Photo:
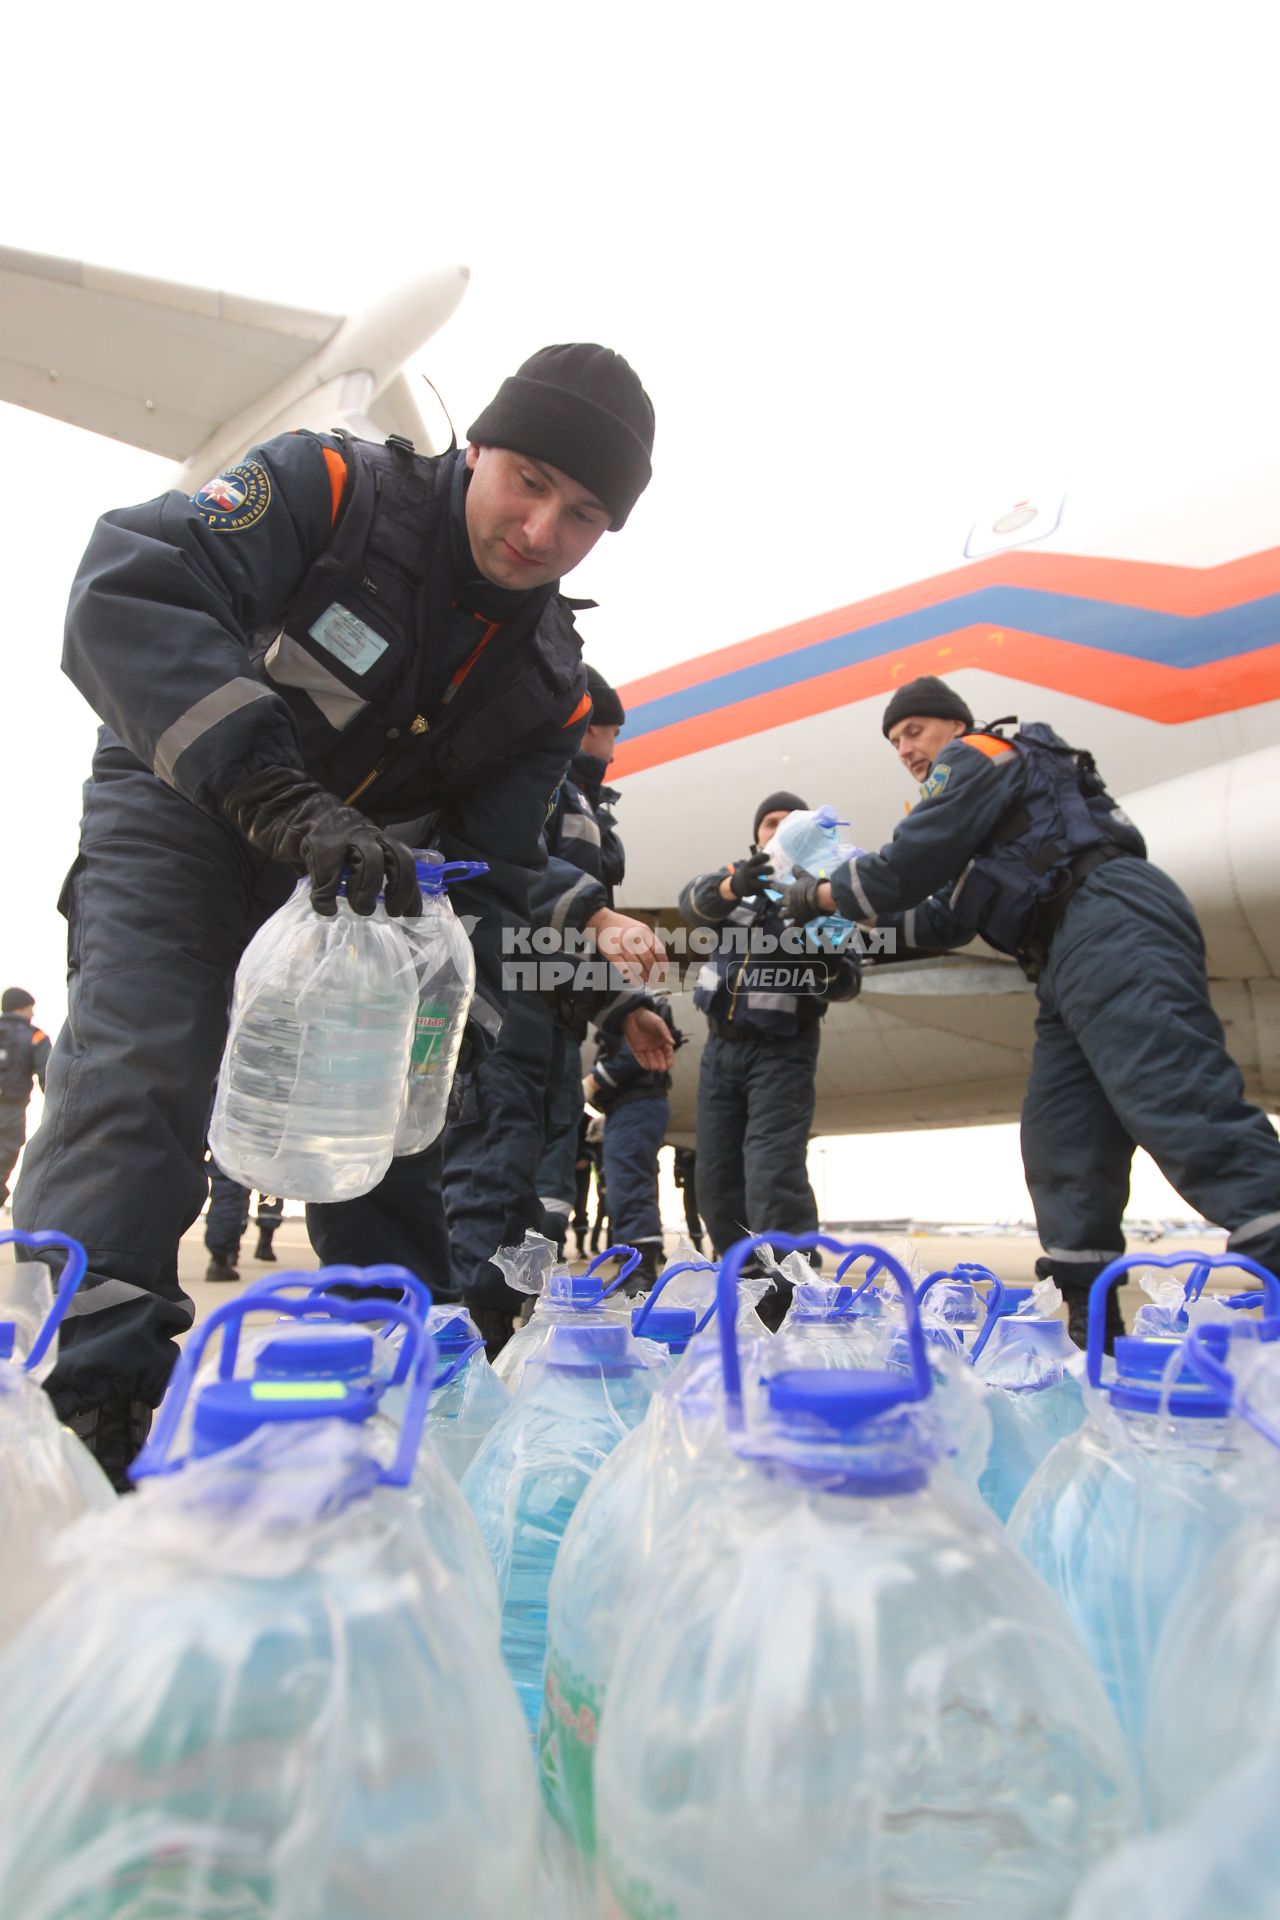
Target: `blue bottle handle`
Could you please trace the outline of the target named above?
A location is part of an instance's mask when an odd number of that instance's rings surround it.
[[[840,1314],[851,1313],[855,1303],[880,1274],[884,1267],[884,1261],[879,1258],[871,1260],[866,1274],[860,1283],[850,1292],[847,1301],[840,1300],[838,1294],[835,1304]],[[860,1258],[864,1256],[855,1251],[841,1260],[837,1267],[835,1277],[837,1284],[841,1282],[846,1271]]]
[[[690,1271],[716,1271],[715,1263],[702,1260],[690,1260],[674,1264],[656,1278],[633,1322],[633,1333],[638,1337],[643,1336],[643,1329],[657,1299],[669,1281],[678,1274]],[[714,1300],[704,1320],[695,1327],[695,1333],[702,1331],[715,1311],[716,1304]]]
[[[613,1258],[620,1258],[624,1263],[614,1281],[602,1288],[601,1299],[606,1298],[620,1286],[640,1264],[642,1255],[638,1249],[623,1245],[609,1246],[592,1259],[583,1276],[584,1280],[596,1277],[598,1269]]]
[[[434,897],[439,896],[451,885],[486,874],[490,870],[488,862],[459,860],[440,863],[417,861],[415,866],[422,891]],[[431,875],[430,879],[423,878],[423,868]]]
[[[205,1351],[213,1334],[228,1325],[238,1328],[249,1313],[270,1307],[283,1317],[301,1319],[316,1316],[314,1296],[296,1300],[281,1295],[278,1280],[221,1305],[197,1328],[183,1349],[148,1440],[129,1472],[133,1480],[176,1472],[187,1462],[172,1458],[170,1450]],[[436,1369],[436,1346],[419,1317],[408,1308],[389,1301],[359,1302],[336,1298],[326,1303],[326,1317],[358,1324],[376,1317],[404,1327],[406,1335],[392,1386],[412,1375],[402,1414],[400,1441],[393,1464],[378,1471],[378,1481],[388,1485],[407,1486],[412,1476]]]
[[[305,1290],[312,1314],[328,1317],[329,1302],[325,1298],[330,1289],[339,1285],[401,1287],[401,1306],[414,1306],[422,1319],[433,1302],[429,1289],[410,1271],[398,1265],[388,1264],[366,1268],[346,1264],[284,1273],[256,1283],[252,1291],[263,1298],[300,1287]],[[226,1380],[234,1377],[243,1322],[238,1321],[230,1326],[222,1344],[219,1357],[219,1378]],[[377,1321],[379,1307],[393,1303],[378,1300],[345,1303],[366,1306],[365,1322]],[[389,1385],[400,1385],[407,1372],[408,1362],[401,1353]]]
[[[484,1351],[485,1345],[483,1338],[477,1337],[462,1348],[452,1360],[433,1380],[431,1390],[432,1395],[451,1384],[476,1353]]]
[[[1089,1300],[1087,1347],[1087,1379],[1094,1388],[1101,1387],[1101,1366],[1105,1327],[1107,1293],[1124,1274],[1136,1267],[1151,1266],[1172,1269],[1189,1265],[1198,1270],[1203,1267],[1199,1282],[1202,1289],[1212,1268],[1230,1268],[1249,1273],[1261,1281],[1267,1294],[1269,1318],[1280,1314],[1280,1282],[1274,1274],[1246,1256],[1226,1252],[1207,1255],[1202,1252],[1175,1253],[1164,1255],[1134,1252],[1122,1255],[1105,1267],[1092,1283]]]
[[[1183,1345],[1183,1354],[1189,1366],[1209,1385],[1225,1397],[1235,1413],[1249,1424],[1276,1449],[1280,1450],[1280,1430],[1239,1395],[1236,1378],[1226,1363],[1213,1352],[1207,1329],[1201,1328],[1189,1333]],[[1225,1334],[1228,1348],[1237,1331],[1228,1324],[1214,1330],[1220,1335]],[[1280,1333],[1280,1326],[1264,1321],[1262,1330],[1250,1327],[1250,1338],[1256,1338],[1259,1332],[1271,1326]]]
[[[68,1235],[52,1230],[30,1232],[13,1228],[0,1232],[0,1245],[8,1244],[23,1245],[35,1253],[59,1250],[67,1255],[58,1283],[53,1302],[31,1349],[22,1364],[25,1371],[32,1371],[42,1360],[68,1311],[71,1301],[87,1269],[87,1254],[82,1244]]]
[[[895,1280],[902,1295],[912,1363],[911,1379],[913,1391],[902,1392],[901,1403],[928,1398],[932,1385],[920,1320],[911,1281],[903,1266],[886,1250],[867,1242],[845,1243],[818,1232],[799,1236],[761,1234],[734,1244],[721,1262],[717,1289],[718,1323],[726,1404],[726,1423],[730,1430],[741,1433],[745,1429],[740,1362],[737,1347],[737,1290],[743,1264],[762,1246],[785,1252],[819,1248],[832,1253],[871,1257]]]

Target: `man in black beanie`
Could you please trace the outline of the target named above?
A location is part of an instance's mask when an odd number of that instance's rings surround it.
[[[794,932],[770,883],[769,844],[788,813],[808,808],[801,796],[783,789],[765,796],[753,813],[753,850],[744,862],[693,878],[680,894],[680,911],[694,926],[721,929],[721,942],[700,968],[694,989],[694,1005],[707,1016],[708,1033],[701,1060],[697,1116],[698,1199],[717,1254],[748,1233],[808,1234],[818,1227],[817,1207],[807,1173],[807,1149],[814,1108],[820,1022],[830,1002],[854,997],[861,982],[856,960],[787,951],[782,935]],[[760,1305],[761,1318],[776,1326],[789,1298],[779,1288]]]
[[[419,914],[413,846],[488,867],[450,892],[455,910],[471,924],[478,979],[463,1055],[472,1066],[491,1048],[501,1023],[503,934],[527,924],[531,883],[545,862],[542,823],[591,712],[580,642],[557,584],[609,529],[622,528],[649,479],[655,415],[638,377],[621,356],[595,344],[563,344],[533,354],[476,418],[469,448],[426,459],[398,438],[383,446],[342,433],[282,433],[186,498],[178,492],[103,517],[71,590],[63,666],[105,723],[87,790],[79,853],[63,896],[75,961],[68,1018],[50,1064],[44,1122],[28,1148],[13,1210],[22,1228],[61,1228],[86,1244],[90,1263],[47,1390],[119,1485],[160,1399],[193,1309],[178,1280],[177,1248],[206,1194],[203,1147],[236,966],[248,940],[305,876],[315,910]],[[324,1258],[405,1263],[447,1296],[450,1272],[437,1146],[393,1163],[380,1187],[346,1206],[311,1206],[307,1223]]]
[[[1007,739],[997,728],[975,729],[966,703],[946,683],[928,676],[897,690],[884,714],[883,732],[921,786],[921,798],[884,848],[837,868],[828,882],[801,877],[788,889],[788,907],[798,921],[831,911],[896,930],[908,948],[941,952],[977,936],[1018,959],[1038,991],[1036,1040],[1021,1126],[1023,1161],[1043,1249],[1036,1272],[1057,1282],[1067,1302],[1073,1338],[1086,1343],[1089,1286],[1105,1265],[1124,1251],[1123,1221],[1135,1144],[1145,1147],[1177,1190],[1205,1217],[1230,1231],[1229,1247],[1280,1272],[1280,1143],[1264,1113],[1244,1102],[1242,1080],[1210,1001],[1202,934],[1190,903],[1171,879],[1147,860],[1142,835],[1105,789],[1090,754],[1072,748],[1044,723],[1028,724]],[[1122,1329],[1115,1289],[1108,1295],[1107,1345]]]

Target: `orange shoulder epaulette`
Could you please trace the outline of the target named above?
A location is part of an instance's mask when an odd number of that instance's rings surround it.
[[[960,743],[968,745],[990,758],[1000,757],[1015,750],[1012,744],[988,734],[976,733],[959,736]]]

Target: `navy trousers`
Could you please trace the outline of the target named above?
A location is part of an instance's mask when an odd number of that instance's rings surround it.
[[[659,1200],[658,1154],[664,1140],[669,1118],[669,1101],[665,1093],[626,1100],[612,1109],[605,1117],[603,1148],[607,1185],[611,1200],[614,1239],[619,1243],[643,1248],[646,1244],[661,1254],[663,1237]]]
[[[1144,1146],[1174,1188],[1205,1218],[1230,1230],[1229,1246],[1280,1273],[1280,1141],[1265,1114],[1244,1099],[1242,1079],[1209,998],[1203,938],[1193,908],[1170,877],[1148,862],[1125,858],[1107,863],[1090,875],[1066,911],[1038,984],[1036,1043],[1022,1117],[1022,1153],[1044,1253],[1037,1270],[1057,1281],[1072,1308],[1073,1330],[1081,1333],[1087,1287],[1103,1266],[1125,1249],[1122,1227],[1135,1145]]]
[[[697,1159],[700,1208],[718,1255],[744,1236],[773,1230],[798,1235],[817,1230],[817,1205],[808,1179],[806,1158],[815,1100],[815,1080],[820,1036],[817,1023],[787,1039],[728,1039],[710,1032],[701,1060],[697,1112]]]
[[[9,1199],[8,1181],[22,1149],[25,1137],[27,1101],[20,1102],[0,1101],[0,1207]]]
[[[460,1120],[448,1124],[443,1138],[444,1194],[455,1284],[463,1296],[478,1305],[500,1307],[515,1305],[490,1257],[499,1246],[519,1244],[527,1230],[543,1231],[544,1213],[538,1190],[538,1173],[564,1065],[566,1031],[545,1003],[534,994],[512,994],[496,1046],[468,1081]]]

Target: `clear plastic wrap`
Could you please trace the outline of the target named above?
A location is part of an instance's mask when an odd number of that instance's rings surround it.
[[[209,1131],[212,1152],[226,1174],[249,1188],[314,1202],[344,1201],[372,1190],[390,1165],[402,1105],[418,1007],[418,979],[402,924],[389,918],[381,901],[372,916],[359,916],[342,897],[332,918],[311,909],[308,882],[301,881],[292,898],[254,935],[237,968],[230,1024]]]
[[[1126,1833],[1135,1809],[1123,1740],[1064,1614],[997,1527],[936,1461],[916,1409],[931,1387],[913,1298],[911,1376],[841,1371],[776,1376],[766,1384],[767,1416],[755,1421],[740,1398],[740,1365],[724,1355],[736,1466],[663,1547],[661,1605],[650,1605],[619,1646],[596,1756],[596,1808],[606,1913],[618,1920],[772,1920],[802,1910],[806,1920],[886,1920],[909,1913],[968,1916],[970,1920],[1050,1920],[1065,1913],[1076,1880]]]
[[[1280,1425],[1275,1418],[1280,1395],[1280,1341],[1258,1339],[1256,1326],[1238,1323],[1232,1328],[1228,1355],[1234,1403],[1244,1418],[1239,1459],[1230,1481],[1244,1518],[1208,1561],[1194,1568],[1165,1624],[1152,1677],[1146,1743],[1153,1815],[1162,1823],[1192,1818],[1203,1794],[1247,1760],[1269,1749],[1280,1753]],[[1188,1357],[1194,1367],[1201,1340],[1189,1342]],[[1261,1434],[1248,1424],[1250,1416],[1260,1419]],[[1279,1330],[1274,1322],[1264,1330],[1271,1337]]]
[[[1016,1503],[1008,1523],[1011,1538],[1066,1606],[1111,1698],[1145,1792],[1144,1752],[1148,1696],[1162,1631],[1187,1582],[1195,1578],[1243,1519],[1237,1491],[1238,1432],[1227,1401],[1189,1373],[1179,1341],[1116,1340],[1116,1377],[1101,1385],[1101,1342],[1105,1293],[1137,1260],[1115,1261],[1096,1282],[1091,1302],[1085,1422],[1047,1455]]]
[[[63,1235],[33,1235],[11,1231],[0,1236],[3,1242],[62,1247],[68,1256],[56,1298],[48,1266],[41,1262],[0,1263],[0,1648],[6,1646],[27,1620],[39,1613],[65,1576],[55,1549],[69,1525],[89,1513],[109,1510],[117,1503],[113,1487],[77,1436],[59,1423],[42,1385],[56,1361],[58,1324],[85,1270],[84,1250]]]
[[[1085,1360],[1058,1315],[1062,1302],[1059,1290],[1050,1282],[1033,1289],[1032,1295],[1015,1314],[996,1319],[985,1342],[974,1358],[974,1372],[987,1390],[992,1427],[991,1449],[978,1488],[983,1499],[1000,1520],[1006,1521],[1022,1491],[1051,1449],[1081,1426],[1085,1411],[1081,1376]]]
[[[664,1545],[701,1516],[713,1523],[718,1489],[725,1477],[741,1470],[725,1436],[721,1363],[716,1334],[705,1331],[690,1346],[677,1373],[660,1387],[645,1418],[618,1446],[596,1474],[567,1526],[550,1585],[545,1685],[537,1747],[543,1802],[577,1854],[589,1861],[595,1855],[594,1756],[612,1669],[622,1637],[643,1627],[666,1604],[660,1561]],[[744,1375],[751,1395],[776,1344],[762,1330],[755,1336],[738,1335]]]
[[[482,1444],[464,1478],[462,1490],[475,1513],[495,1571],[502,1610],[502,1650],[532,1733],[536,1734],[542,1702],[548,1589],[564,1531],[595,1473],[645,1415],[657,1383],[626,1323],[614,1321],[555,1325],[536,1361],[529,1367],[522,1391]]]
[[[1280,1745],[1272,1744],[1207,1791],[1188,1823],[1125,1846],[1087,1881],[1071,1908],[1069,1920],[1276,1920],[1280,1907]]]
[[[554,1325],[629,1322],[633,1303],[622,1291],[622,1283],[640,1263],[640,1253],[629,1247],[610,1248],[593,1258],[585,1274],[573,1275],[557,1257],[553,1243],[529,1231],[520,1247],[499,1248],[492,1258],[512,1289],[534,1297],[533,1313],[506,1342],[493,1365],[493,1371],[513,1397],[521,1391],[526,1367],[543,1349]],[[620,1273],[606,1286],[600,1272],[615,1256],[624,1262]]]
[[[506,1676],[401,1493],[381,1484],[364,1428],[326,1419],[303,1427],[263,1427],[231,1450],[194,1461],[73,1534],[75,1577],[12,1648],[0,1676],[0,1912],[27,1920],[213,1920],[422,1920],[425,1887],[438,1920],[505,1920],[528,1913],[534,1867],[535,1789],[522,1723]]]
[[[489,1363],[477,1327],[463,1307],[434,1305],[427,1316],[427,1329],[436,1340],[441,1360],[441,1375],[433,1390],[427,1416],[427,1431],[449,1472],[459,1483],[485,1436],[509,1408],[512,1397]],[[456,1335],[461,1328],[463,1337],[460,1344]]]

